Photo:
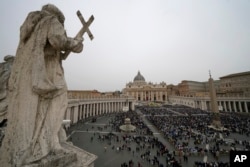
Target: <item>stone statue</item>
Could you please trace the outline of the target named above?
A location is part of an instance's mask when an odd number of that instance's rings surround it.
[[[7,111],[8,104],[7,101],[7,95],[8,85],[8,81],[10,74],[12,65],[14,60],[14,56],[8,55],[4,57],[4,61],[6,62],[0,63],[0,124],[5,118],[6,120],[7,113],[6,115]]]
[[[71,38],[67,37],[64,27],[64,15],[56,6],[49,4],[42,7],[41,11],[36,11],[29,13],[26,19],[20,29],[20,39],[11,73],[9,80],[9,90],[8,123],[6,132],[0,152],[0,165],[6,167],[13,167],[26,166],[51,154],[56,154],[65,151],[61,146],[58,135],[68,103],[67,98],[67,89],[61,60],[65,57],[63,52],[70,51],[80,53],[83,48],[83,38]]]

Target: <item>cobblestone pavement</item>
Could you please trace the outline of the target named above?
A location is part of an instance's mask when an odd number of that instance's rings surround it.
[[[157,149],[158,148],[142,148],[138,151],[136,151],[137,143],[133,141],[127,142],[122,140],[122,136],[127,135],[124,133],[116,132],[112,132],[109,123],[111,119],[115,115],[106,116],[98,117],[96,122],[92,123],[91,120],[84,122],[80,122],[75,125],[71,128],[71,134],[69,135],[69,139],[74,145],[79,147],[85,150],[98,156],[97,160],[95,162],[95,167],[120,167],[122,163],[126,162],[128,164],[132,159],[136,167],[140,163],[144,167],[158,166],[152,164],[141,157],[141,155],[150,150],[150,158],[156,156],[163,167],[167,166],[166,161],[166,156],[157,156]],[[214,158],[210,153],[203,155],[199,155],[195,154],[188,157],[188,162],[184,161],[182,156],[178,156],[177,152],[175,158],[181,163],[183,167],[193,167],[195,161],[203,162],[205,159],[209,162],[217,162]],[[152,130],[154,137],[157,137],[159,141],[161,141],[171,152],[175,150],[174,148],[159,132],[144,116],[143,118],[144,123]],[[218,162],[229,162],[229,153],[224,155],[220,155]],[[116,141],[117,137],[113,137],[109,140],[100,138],[110,133],[117,135],[120,140],[119,142]],[[126,145],[123,150],[117,150],[117,147],[122,147],[122,145]],[[240,138],[241,136],[234,135],[236,138]],[[128,149],[130,146],[130,152]],[[135,134],[129,134],[132,135],[137,135]]]

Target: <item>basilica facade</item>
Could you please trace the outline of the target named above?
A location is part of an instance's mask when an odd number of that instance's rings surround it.
[[[164,82],[162,82],[158,84],[154,84],[150,82],[146,82],[145,79],[139,70],[137,74],[134,78],[133,82],[131,82],[127,83],[125,88],[124,88],[122,92],[126,95],[132,97],[134,97],[136,101],[141,102],[163,102],[167,101],[167,84]]]

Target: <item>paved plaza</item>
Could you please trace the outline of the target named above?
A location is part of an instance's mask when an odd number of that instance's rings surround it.
[[[188,155],[186,160],[184,157],[173,144],[172,144],[159,132],[155,126],[150,123],[142,113],[138,110],[135,111],[140,117],[143,121],[146,126],[151,130],[153,135],[146,135],[139,132],[127,134],[124,132],[117,132],[112,128],[111,123],[114,118],[116,114],[105,115],[98,117],[94,122],[90,119],[83,122],[79,122],[70,127],[71,128],[67,131],[68,135],[68,140],[72,142],[74,145],[83,149],[98,156],[97,160],[95,162],[95,167],[122,167],[133,163],[134,167],[140,166],[144,167],[159,166],[163,167],[168,166],[167,154],[162,154],[157,144],[150,144],[149,140],[150,141],[158,141],[164,145],[165,149],[169,151],[169,154],[174,155],[174,159],[178,162],[176,165],[170,164],[173,166],[194,167],[195,162],[223,162],[224,166],[229,162],[229,154],[227,153],[219,155],[217,160],[212,154],[208,152],[198,153],[193,153]],[[238,139],[245,139],[249,140],[249,137],[236,134],[231,134],[231,137],[234,137]],[[143,139],[138,142],[136,137],[138,137],[143,135]],[[201,144],[200,147],[208,147],[208,144]],[[189,145],[190,146],[194,145],[192,140],[190,140]]]

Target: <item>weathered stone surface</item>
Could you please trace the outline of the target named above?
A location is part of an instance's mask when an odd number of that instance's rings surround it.
[[[85,156],[83,152],[80,154],[78,149],[71,149],[71,154],[62,144],[63,140],[59,136],[63,136],[60,130],[68,103],[67,94],[67,86],[64,78],[64,74],[62,64],[62,60],[65,58],[64,53],[70,51],[80,53],[83,48],[82,39],[75,39],[67,37],[64,28],[64,15],[58,8],[53,5],[49,4],[42,7],[41,11],[30,12],[20,29],[20,39],[9,80],[8,91],[8,112],[7,116],[8,122],[4,139],[0,151],[0,164],[5,167],[17,167],[34,165],[43,166],[68,166],[73,162],[78,165],[79,158],[75,159],[78,155]],[[87,160],[82,163],[86,164]],[[72,147],[65,145],[69,148]]]
[[[34,162],[30,164],[25,165],[25,167],[94,167],[94,161],[97,157],[96,155],[89,153],[67,142],[62,142],[61,144],[64,149],[68,151],[67,152],[63,152],[55,154],[56,153],[52,153],[50,154],[46,157],[38,161]]]
[[[8,55],[4,57],[4,61],[6,62],[0,63],[0,122],[2,122],[4,118],[5,119],[6,119],[7,107],[8,107],[7,98],[7,89],[8,81],[10,74],[12,65],[14,60],[14,56]]]

